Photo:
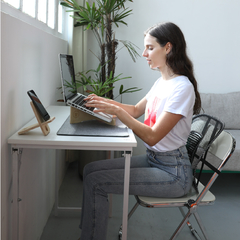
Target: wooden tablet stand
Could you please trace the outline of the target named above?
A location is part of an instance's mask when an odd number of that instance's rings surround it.
[[[56,117],[53,117],[46,121],[43,119],[35,107],[33,103],[34,102],[30,102],[30,104],[32,108],[38,122],[38,123],[32,125],[28,127],[24,128],[17,133],[20,135],[24,134],[33,129],[40,127],[44,136],[48,135],[50,131],[50,127],[49,129],[48,123],[52,122],[55,118]]]
[[[91,115],[84,112],[73,107],[70,107],[70,122],[71,124],[75,123],[79,123],[85,121],[92,120],[96,120],[103,121],[103,122],[111,125],[115,125],[115,119],[113,118],[111,122],[107,122]]]

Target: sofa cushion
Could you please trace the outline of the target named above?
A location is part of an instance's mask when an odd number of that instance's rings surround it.
[[[202,104],[203,112],[210,115],[215,117],[225,123],[225,128],[228,129],[240,129],[240,92],[232,92],[230,93],[221,94],[209,93],[200,93]]]

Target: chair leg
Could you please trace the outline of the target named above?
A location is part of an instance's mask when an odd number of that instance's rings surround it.
[[[171,240],[177,239],[176,238],[179,234],[185,225],[186,224],[187,224],[189,218],[192,214],[190,210],[189,208],[189,210],[185,215],[184,213],[184,217],[183,219],[173,234],[170,239]]]
[[[186,223],[190,230],[192,234],[197,240],[201,240],[201,239],[198,234],[194,227],[192,225],[188,220],[187,223]],[[182,207],[179,207],[179,209],[183,217],[185,217],[185,213]]]
[[[128,216],[128,220],[129,220],[139,205],[139,204],[137,201],[136,203],[129,213]],[[121,224],[118,235],[119,236],[119,240],[123,239],[122,238],[122,226]]]
[[[139,205],[139,204],[137,201],[136,203],[130,212],[129,212],[128,216],[128,220],[129,220]]]
[[[196,212],[194,213],[193,213],[196,220],[206,240],[208,240],[209,239],[207,235],[206,230],[198,213]]]
[[[189,221],[188,220],[187,224],[192,234],[197,240],[201,240],[201,239],[196,230],[195,231],[195,227],[194,229]]]

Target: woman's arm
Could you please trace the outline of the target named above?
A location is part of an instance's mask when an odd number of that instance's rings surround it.
[[[127,126],[132,129],[134,133],[146,143],[151,146],[155,145],[158,142],[167,135],[170,131],[177,123],[183,116],[179,114],[175,114],[168,112],[163,112],[153,127],[150,127],[140,122],[133,117],[129,112],[122,107],[121,108],[122,104],[114,104],[109,101],[99,101],[95,99],[90,101],[85,105],[88,107],[94,107],[99,108],[94,112],[102,112],[111,114],[116,116]],[[146,99],[144,99],[139,102],[139,109],[146,105]]]
[[[183,116],[179,114],[175,114],[168,112],[163,112],[156,122],[153,127],[148,126],[143,123],[142,123],[135,119],[133,119],[129,116],[128,115],[123,113],[122,109],[118,109],[116,116],[127,126],[141,139],[150,146],[153,146],[166,136],[182,117]]]
[[[98,96],[94,94],[90,94],[85,100],[89,102],[94,100],[103,102],[117,106],[123,109],[134,118],[137,118],[143,115],[144,114],[147,101],[145,98],[144,98],[137,103],[136,105],[132,105],[124,104],[117,102],[113,100],[101,97]]]

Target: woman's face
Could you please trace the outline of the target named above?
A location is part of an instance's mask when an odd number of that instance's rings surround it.
[[[145,48],[142,55],[145,57],[151,69],[155,69],[157,68],[161,71],[166,65],[166,54],[168,53],[167,48],[167,44],[163,47],[162,48],[158,42],[157,42],[155,37],[154,37],[149,34],[147,34],[144,39],[144,44]]]

